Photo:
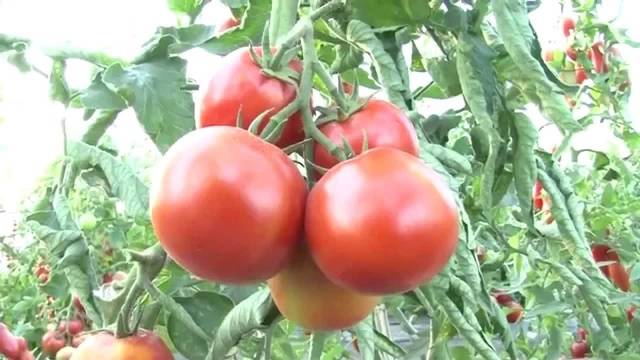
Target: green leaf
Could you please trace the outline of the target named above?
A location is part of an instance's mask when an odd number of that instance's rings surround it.
[[[119,64],[114,64],[107,69],[103,76],[103,81],[112,87],[132,105],[143,128],[156,144],[160,151],[164,153],[174,142],[188,132],[194,129],[194,104],[190,93],[180,90],[186,84],[186,61],[175,57],[169,59],[151,62],[124,68]]]
[[[70,98],[69,89],[64,76],[65,76],[66,62],[63,60],[59,60],[57,59],[53,61],[51,72],[49,76],[49,95],[51,100],[59,102],[65,105],[69,103]]]
[[[392,27],[403,26],[412,24],[416,25],[421,24],[428,20],[434,10],[430,8],[427,0],[400,0],[396,1],[380,0],[353,0],[351,4],[353,11],[353,18],[360,20],[375,28],[384,27]]]
[[[199,292],[190,297],[177,297],[173,299],[184,308],[191,316],[194,321],[207,333],[214,333],[222,322],[224,318],[233,307],[233,303],[228,297],[212,292]],[[177,350],[190,359],[202,359],[206,357],[208,349],[208,344],[202,339],[192,333],[190,329],[183,324],[174,314],[170,314],[167,323],[167,330],[172,342],[176,345]]]
[[[511,117],[515,131],[512,132],[514,155],[513,161],[515,186],[521,212],[521,220],[525,222],[532,231],[534,228],[533,219],[532,196],[532,191],[537,175],[537,168],[535,160],[534,151],[537,144],[537,129],[526,116],[520,113],[516,113]]]
[[[373,340],[376,348],[382,352],[392,356],[395,358],[403,358],[407,354],[405,350],[399,345],[387,336],[374,329],[373,334]]]
[[[247,9],[242,19],[241,25],[217,35],[199,46],[209,52],[219,55],[225,55],[238,48],[249,45],[251,43],[259,43],[265,25],[269,19],[271,8],[271,0],[251,0]]]
[[[43,291],[47,294],[56,298],[63,298],[69,295],[69,284],[66,277],[62,273],[58,272],[53,272],[51,277],[48,282],[41,286],[42,291]]]
[[[230,349],[235,346],[242,336],[256,329],[264,329],[271,325],[278,317],[279,313],[270,295],[268,289],[262,289],[238,304],[230,311],[223,321],[217,333],[206,359],[210,360],[223,359]]]
[[[186,14],[190,14],[199,8],[203,0],[168,0],[168,5],[169,9],[175,12]]]
[[[227,7],[234,8],[240,8],[248,5],[249,4],[249,0],[221,0],[221,2],[225,4]]]
[[[135,217],[146,217],[148,212],[149,202],[149,191],[147,186],[139,179],[134,171],[120,160],[112,155],[96,147],[79,142],[69,142],[68,147],[69,154],[77,164],[99,166],[103,171],[109,182],[113,193],[125,203],[125,209],[128,214]]]
[[[343,45],[338,45],[336,48],[336,56],[334,60],[329,69],[331,73],[339,73],[358,67],[363,61],[363,55],[361,51],[354,47],[347,44]]]
[[[375,352],[376,348],[374,340],[375,339],[373,321],[372,316],[368,316],[367,318],[356,325],[353,330],[355,331],[356,336],[361,356],[363,360],[371,360],[375,359]]]
[[[456,66],[455,59],[451,60],[448,60],[444,58],[435,58],[427,60],[427,69],[434,80],[444,92],[447,97],[451,97],[459,95],[463,92],[462,91]]]
[[[82,103],[85,108],[96,109],[121,110],[127,108],[127,103],[122,97],[108,88],[102,80],[101,74],[98,74],[93,80],[89,87],[82,91],[79,96]]]
[[[472,169],[471,164],[468,159],[464,156],[455,151],[441,145],[435,144],[425,144],[424,148],[428,153],[432,155],[436,158],[446,167],[450,170],[463,175],[472,175]]]
[[[551,82],[547,78],[541,65],[532,54],[532,47],[535,38],[529,23],[525,6],[521,1],[499,0],[493,0],[493,7],[495,14],[497,29],[507,51],[514,60],[521,74],[534,89],[541,102],[542,110],[564,133],[574,133],[582,128],[573,118],[572,114],[565,101],[563,92]]]

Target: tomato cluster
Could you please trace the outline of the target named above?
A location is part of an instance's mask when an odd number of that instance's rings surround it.
[[[587,331],[583,328],[578,328],[578,338],[572,343],[570,348],[571,354],[573,359],[582,359],[586,357],[590,352],[590,348],[589,344],[587,340]]]
[[[254,59],[262,54],[259,49],[253,54],[245,47],[227,55],[204,95],[197,129],[177,141],[164,156],[153,181],[150,205],[152,222],[159,241],[170,256],[191,273],[208,280],[231,284],[249,283],[267,280],[275,303],[284,315],[308,329],[332,330],[349,327],[366,317],[383,295],[407,291],[430,279],[446,265],[457,244],[458,218],[456,202],[443,180],[419,160],[416,130],[404,113],[385,100],[365,100],[341,118],[319,125],[319,131],[336,146],[349,148],[354,156],[343,161],[318,143],[314,144],[312,161],[327,173],[312,175],[320,178],[311,189],[306,186],[317,179],[305,179],[296,165],[281,149],[304,140],[305,134],[300,112],[294,112],[284,123],[280,137],[272,144],[244,129],[265,127],[273,115],[290,104],[296,97],[296,86],[264,70]],[[293,59],[288,66],[292,73],[301,73],[300,61]],[[263,123],[251,126],[259,118]]]

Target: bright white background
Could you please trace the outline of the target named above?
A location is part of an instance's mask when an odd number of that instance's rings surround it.
[[[49,71],[49,59],[40,55],[37,49],[69,43],[79,48],[99,50],[128,59],[136,54],[142,43],[150,37],[158,26],[172,26],[178,24],[176,16],[167,9],[165,0],[0,0],[0,32],[33,39],[33,50],[27,55],[42,70]],[[0,212],[0,235],[5,234],[16,217],[20,203],[31,193],[49,164],[62,153],[62,140],[60,121],[63,115],[67,116],[71,136],[80,134],[83,126],[79,111],[71,111],[64,115],[62,106],[48,100],[46,79],[35,73],[22,74],[0,59]],[[561,17],[559,0],[544,0],[542,7],[530,15],[535,27],[538,31],[544,47],[565,48],[559,25]],[[633,39],[640,40],[640,26],[636,20],[640,7],[638,0],[605,0],[606,6],[601,9],[601,17],[621,28],[628,28]],[[152,151],[141,146],[139,140],[142,136],[130,111],[118,119],[115,138],[121,146],[128,147],[133,151]],[[201,85],[206,83],[216,66],[218,57],[196,50],[185,55],[189,63],[189,76]],[[67,74],[72,87],[81,87],[87,84],[90,67],[80,62],[69,62]],[[214,1],[206,7],[200,22],[215,25],[229,16],[228,10],[218,2]],[[632,83],[640,85],[640,57],[637,50],[623,49],[623,56],[632,66]],[[591,129],[601,136],[583,135],[583,141],[611,146],[611,141],[602,135],[601,129]],[[636,89],[631,102],[636,105],[630,117],[640,123],[640,91]],[[450,105],[434,103],[427,106],[426,111],[436,113],[448,109]],[[551,133],[543,138],[543,148],[557,141],[557,134]]]

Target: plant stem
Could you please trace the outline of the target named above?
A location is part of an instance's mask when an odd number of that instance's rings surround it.
[[[298,0],[273,0],[269,23],[269,35],[271,43],[275,45],[280,45],[283,38],[289,33],[296,23],[298,8]]]
[[[306,104],[310,101],[313,81],[313,64],[317,61],[315,52],[312,22],[308,19],[304,19],[300,21],[307,30],[303,37],[302,43],[303,57],[303,71],[301,76],[301,80],[299,92],[299,96],[302,104]],[[341,161],[347,159],[343,150],[335,144],[325,135],[319,130],[314,122],[310,107],[302,105],[301,109],[303,117],[303,125],[306,136],[312,138],[329,152],[333,156],[337,158]]]

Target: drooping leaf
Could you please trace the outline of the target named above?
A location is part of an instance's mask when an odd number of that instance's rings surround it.
[[[257,329],[264,329],[272,324],[279,315],[279,313],[267,289],[262,289],[238,304],[229,312],[223,321],[218,330],[215,337],[206,359],[209,360],[222,359],[233,346],[235,346],[242,336]]]
[[[57,59],[53,61],[51,71],[49,77],[49,96],[51,100],[59,102],[65,105],[69,104],[70,97],[69,88],[65,79],[66,61]]]
[[[456,66],[455,59],[449,60],[442,58],[427,59],[427,69],[434,80],[444,92],[447,97],[451,97],[459,95],[463,92],[462,91]]]
[[[528,225],[530,229],[534,229],[533,222],[532,191],[534,183],[537,177],[537,167],[535,161],[534,151],[537,143],[537,130],[528,118],[521,113],[517,113],[512,116],[513,126],[515,130],[512,134],[514,145],[514,161],[513,159],[515,187],[521,212],[521,220]]]
[[[270,17],[271,5],[271,0],[250,0],[249,5],[242,19],[241,25],[237,27],[224,32],[208,40],[199,46],[205,50],[218,55],[224,55],[238,48],[249,45],[251,43],[258,44],[263,33],[264,27]]]
[[[125,109],[127,105],[126,101],[119,95],[108,88],[102,80],[101,74],[97,74],[94,78],[90,86],[82,91],[79,96],[83,106],[90,109],[96,109],[119,110]]]
[[[183,307],[191,316],[196,323],[207,333],[214,334],[226,315],[233,307],[233,302],[225,296],[211,292],[200,292],[188,297],[177,297],[173,299]],[[202,359],[206,357],[208,349],[208,344],[202,339],[192,334],[189,328],[185,327],[173,314],[170,314],[167,323],[167,329],[172,341],[176,346],[179,351],[190,359]]]
[[[112,155],[94,146],[79,142],[70,142],[68,146],[69,153],[76,163],[85,165],[97,166],[101,168],[109,182],[113,193],[124,202],[126,212],[132,216],[146,217],[148,212],[149,191],[147,186],[140,180],[134,171],[120,160]]]
[[[186,61],[175,57],[123,68],[121,64],[114,64],[106,70],[103,76],[103,81],[112,87],[132,105],[140,122],[147,133],[155,143],[161,152],[165,152],[176,140],[194,128],[194,105],[192,95],[180,89],[186,82]]]

